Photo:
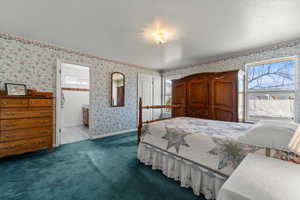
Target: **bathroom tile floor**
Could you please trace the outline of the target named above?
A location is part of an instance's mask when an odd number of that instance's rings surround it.
[[[89,133],[88,135],[89,130],[88,127],[82,126],[74,126],[72,127],[66,127],[62,128],[61,137],[61,144],[64,144],[76,142],[86,140],[90,139],[89,138]]]

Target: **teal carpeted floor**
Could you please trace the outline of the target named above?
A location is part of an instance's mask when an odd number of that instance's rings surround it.
[[[5,158],[0,160],[0,199],[5,200],[109,200],[180,200],[189,199],[187,200],[200,199],[189,189],[181,188],[178,183],[166,177],[159,171],[155,171],[145,165],[137,163],[136,155],[137,149],[135,132],[131,133],[95,140],[63,145],[51,153],[43,151]]]

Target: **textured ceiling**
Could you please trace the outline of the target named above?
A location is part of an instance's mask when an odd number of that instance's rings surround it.
[[[60,46],[86,52],[109,59],[143,66],[155,69],[167,69],[195,64],[199,63],[209,58],[260,47],[283,41],[299,38],[300,34],[300,0],[173,0],[67,0],[1,0],[0,13],[0,33],[9,33],[31,39],[45,41]],[[157,22],[170,30],[173,36],[172,40],[163,45],[158,45],[147,39],[144,33],[152,29]]]

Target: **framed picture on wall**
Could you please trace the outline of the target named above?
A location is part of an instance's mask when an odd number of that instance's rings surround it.
[[[5,91],[7,96],[26,96],[27,92],[26,85],[22,84],[9,83],[5,83]]]

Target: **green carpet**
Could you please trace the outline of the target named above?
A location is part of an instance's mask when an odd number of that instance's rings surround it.
[[[137,163],[136,155],[137,151],[136,140],[136,132],[94,140],[90,141],[86,141],[63,145],[56,149],[51,153],[44,151],[9,157],[0,160],[0,200],[7,200],[107,200],[169,200],[200,199],[189,189],[181,188],[179,183],[167,178],[159,171],[154,171],[150,167]]]

